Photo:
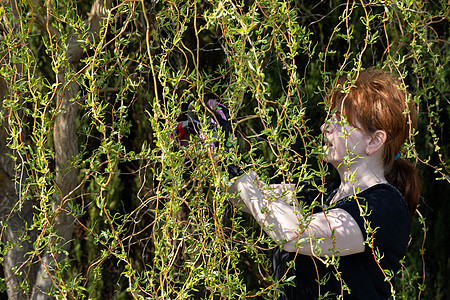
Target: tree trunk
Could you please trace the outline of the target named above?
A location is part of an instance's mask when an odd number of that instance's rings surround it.
[[[76,134],[77,107],[76,102],[72,101],[76,97],[78,90],[78,85],[74,82],[70,82],[58,98],[58,105],[60,108],[60,112],[56,117],[54,127],[54,138],[56,173],[55,180],[58,190],[53,196],[54,202],[52,208],[56,215],[53,221],[56,237],[53,238],[51,244],[47,246],[47,250],[41,258],[41,265],[37,275],[35,284],[33,290],[33,299],[50,299],[46,291],[50,291],[53,285],[53,281],[57,282],[52,271],[57,266],[67,257],[64,253],[70,251],[70,241],[72,237],[74,217],[66,212],[78,182],[78,169],[73,167],[72,163],[78,153],[78,148]]]
[[[0,235],[4,245],[9,248],[4,258],[3,264],[5,277],[8,288],[7,292],[9,299],[28,299],[27,292],[19,288],[25,282],[30,284],[30,280],[34,281],[36,270],[35,266],[27,263],[31,258],[27,257],[26,253],[33,251],[33,242],[36,238],[35,232],[26,228],[31,225],[33,221],[31,200],[23,199],[19,199],[20,191],[20,186],[23,182],[24,172],[16,174],[14,161],[9,155],[16,155],[6,146],[8,124],[6,118],[1,121],[0,134],[0,219],[2,225]],[[5,96],[8,92],[7,85],[3,78],[0,78],[0,111],[4,110],[2,103]],[[20,158],[16,154],[17,163],[21,163]],[[12,178],[16,178],[16,182],[13,182]]]
[[[57,75],[60,84],[56,104],[59,112],[55,118],[53,133],[57,192],[53,196],[53,203],[52,208],[54,215],[52,230],[55,235],[47,246],[45,251],[38,257],[41,264],[25,264],[32,257],[25,254],[33,251],[33,244],[36,240],[36,233],[25,229],[33,223],[32,205],[30,200],[20,201],[18,188],[22,182],[15,183],[11,178],[19,178],[23,180],[25,174],[16,174],[15,167],[22,162],[19,157],[15,162],[9,155],[14,155],[6,145],[7,131],[8,124],[6,119],[2,120],[0,131],[0,202],[0,219],[2,223],[1,236],[3,243],[10,246],[3,262],[9,299],[50,299],[49,291],[55,288],[53,284],[55,269],[67,258],[65,253],[69,252],[73,229],[74,218],[67,209],[78,184],[78,169],[73,166],[73,162],[78,153],[78,147],[76,131],[76,123],[78,111],[76,100],[79,89],[77,82],[70,79],[66,75],[69,70],[61,69]],[[77,40],[82,39],[90,39],[93,43],[101,28],[101,23],[106,8],[110,8],[112,0],[94,0],[88,19],[89,35],[80,36],[75,33],[67,40],[67,58],[70,71],[76,71],[76,64],[85,53]],[[2,29],[14,30],[14,24],[20,17],[17,10],[17,4],[16,0],[11,0],[2,4],[11,8],[13,20],[3,20]],[[59,34],[50,25],[45,15],[37,15],[35,19],[43,34]],[[0,101],[8,94],[7,83],[0,77]],[[31,293],[19,288],[24,283],[32,288]],[[40,6],[39,0],[32,1],[35,8]],[[7,56],[2,55],[3,59],[8,60]],[[4,109],[0,102],[0,110]]]
[[[28,286],[33,283],[36,275],[36,266],[31,263],[31,257],[25,254],[33,251],[33,243],[36,238],[35,231],[27,229],[32,223],[33,217],[31,200],[27,199],[21,199],[21,187],[24,182],[26,177],[26,172],[20,166],[16,172],[16,165],[23,166],[23,158],[13,151],[7,146],[8,130],[10,125],[6,116],[11,112],[6,112],[3,103],[4,99],[9,95],[8,84],[4,79],[0,77],[0,109],[3,117],[0,121],[0,216],[1,227],[0,237],[7,250],[3,260],[4,273],[7,287],[8,299],[28,299],[28,293],[21,286]],[[5,14],[1,15],[4,17],[0,22],[0,28],[2,35],[14,34],[17,28],[16,22],[19,18],[16,1],[2,1],[2,5],[11,9],[12,15],[12,19],[7,21]],[[20,63],[13,63],[9,61],[10,53],[1,52],[2,61],[1,65],[15,71],[17,80],[22,80],[23,68]],[[19,119],[22,118],[21,112],[16,112]],[[23,128],[22,137],[25,137],[25,128]],[[15,157],[16,161],[11,158]]]
[[[58,190],[54,195],[53,211],[57,214],[54,220],[54,226],[58,238],[55,238],[45,254],[41,259],[41,265],[36,278],[36,282],[33,289],[33,295],[32,299],[39,300],[49,299],[50,298],[46,291],[50,291],[53,286],[54,274],[51,270],[67,258],[64,253],[69,251],[73,232],[74,216],[67,212],[78,182],[78,169],[73,166],[74,159],[78,154],[78,144],[76,132],[76,123],[78,112],[78,108],[76,100],[79,89],[77,82],[73,81],[68,82],[66,74],[69,70],[61,69],[59,72],[58,77],[61,87],[58,94],[57,105],[59,112],[55,119],[54,130],[53,136],[54,140],[56,171],[55,180]],[[95,0],[91,8],[88,20],[89,32],[96,39],[101,28],[101,21],[104,15],[105,9],[110,7],[111,1]],[[68,44],[67,57],[71,71],[76,72],[76,64],[85,53],[78,42],[80,38],[75,32],[68,40]],[[64,251],[55,251],[60,249]],[[86,36],[82,38],[90,38]]]

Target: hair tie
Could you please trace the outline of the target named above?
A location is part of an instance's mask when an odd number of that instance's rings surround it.
[[[400,153],[397,153],[394,157],[394,161],[398,159],[400,157]]]

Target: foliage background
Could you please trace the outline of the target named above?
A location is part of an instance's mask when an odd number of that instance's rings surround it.
[[[4,299],[9,285],[9,298],[26,299],[38,286],[50,289],[53,297],[76,299],[166,299],[273,298],[280,284],[271,277],[271,251],[274,246],[250,218],[232,206],[224,189],[227,183],[222,166],[228,162],[254,167],[263,179],[272,182],[304,183],[330,172],[320,159],[320,127],[328,111],[323,99],[326,90],[337,76],[372,66],[387,69],[403,79],[420,111],[418,128],[401,154],[417,164],[424,188],[404,266],[397,278],[396,299],[446,299],[450,294],[449,230],[446,222],[449,205],[449,122],[449,5],[444,1],[202,1],[3,1],[1,8],[1,69],[2,115],[1,180],[2,204],[2,261],[5,268],[1,285]],[[172,131],[177,122],[186,119],[188,106],[192,102],[204,128],[209,114],[204,103],[213,97],[230,106],[240,150],[211,157],[207,148],[198,141],[186,148],[177,147]],[[40,285],[37,279],[42,272],[49,272],[48,281]],[[28,249],[20,261],[12,254],[19,249]],[[13,284],[22,286],[24,292],[12,291]],[[216,138],[204,129],[208,142]],[[15,263],[12,268],[7,263],[10,256]]]

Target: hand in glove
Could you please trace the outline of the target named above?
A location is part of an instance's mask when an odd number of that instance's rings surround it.
[[[227,107],[217,102],[216,100],[210,99],[207,104],[209,108],[213,111],[214,117],[210,118],[208,122],[210,130],[217,131],[219,126],[224,134],[224,139],[220,146],[218,141],[214,147],[217,148],[222,148],[226,152],[233,148],[236,141],[233,131],[229,111]],[[240,176],[245,173],[240,167],[232,164],[227,165],[229,179]]]
[[[212,131],[217,135],[220,127],[224,135],[224,139],[210,145],[211,149],[214,153],[218,151],[223,151],[227,152],[234,147],[235,142],[235,138],[232,127],[231,120],[228,108],[215,100],[211,99],[207,102],[208,108],[212,111],[213,115],[208,121],[208,129]],[[188,146],[189,144],[191,134],[195,134],[199,136],[201,141],[205,140],[203,133],[199,130],[200,124],[196,116],[191,113],[188,113],[188,120],[179,122],[175,129],[175,133],[178,143],[182,146]],[[228,165],[227,167],[230,179],[241,175],[244,173],[240,167],[233,165]],[[190,106],[190,111],[193,111],[191,104]]]

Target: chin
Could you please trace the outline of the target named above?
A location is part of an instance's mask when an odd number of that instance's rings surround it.
[[[331,155],[327,153],[327,154],[324,155],[323,158],[324,161],[331,164],[336,168],[342,163],[342,160],[339,160],[335,158]]]
[[[324,161],[331,164],[335,165],[335,161],[336,162],[334,158],[329,155],[324,155],[323,158]]]

